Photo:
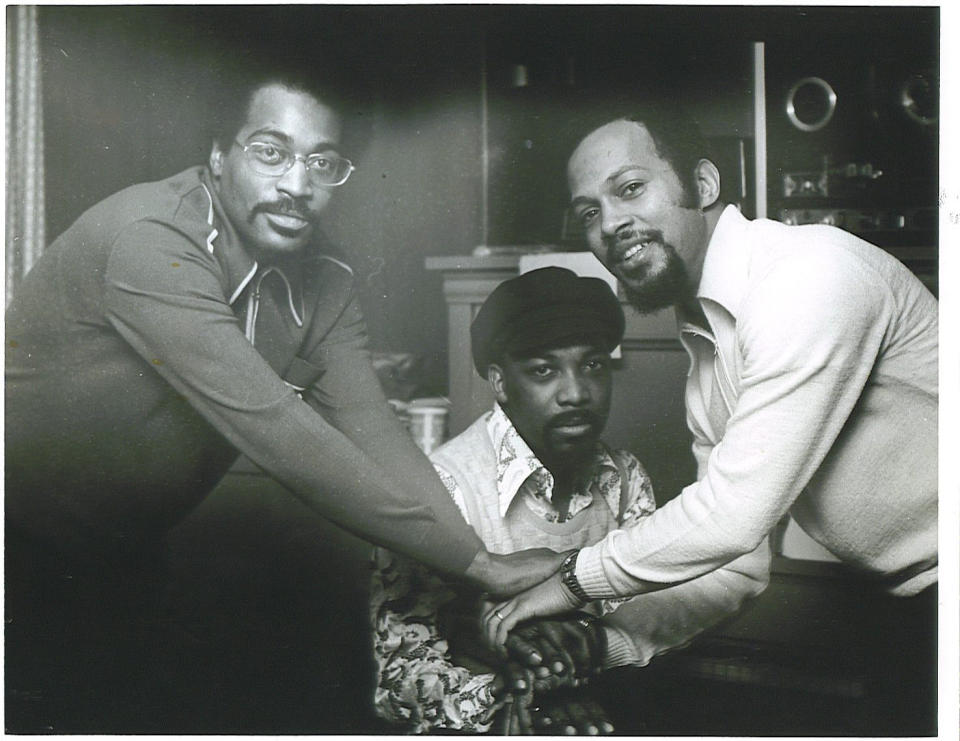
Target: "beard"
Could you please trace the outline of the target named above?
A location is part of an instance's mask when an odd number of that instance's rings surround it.
[[[663,243],[662,248],[667,261],[661,271],[654,275],[649,275],[645,268],[642,274],[630,276],[634,282],[643,282],[640,287],[634,287],[624,282],[622,284],[630,305],[641,314],[649,314],[680,303],[690,291],[689,277],[685,264],[671,244]]]

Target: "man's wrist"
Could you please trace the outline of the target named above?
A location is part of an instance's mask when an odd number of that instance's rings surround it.
[[[476,555],[464,573],[464,577],[475,585],[487,590],[492,586],[491,577],[493,570],[493,560],[492,556],[485,548],[481,548]]]
[[[582,606],[588,603],[590,599],[580,584],[576,576],[576,566],[579,550],[577,550],[566,556],[561,564],[560,571],[560,579],[563,586],[573,597],[578,604],[577,606]]]

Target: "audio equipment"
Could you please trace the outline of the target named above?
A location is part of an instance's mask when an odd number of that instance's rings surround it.
[[[869,18],[857,29],[831,34],[829,28],[802,29],[793,37],[779,37],[766,44],[768,197],[769,215],[789,223],[827,223],[837,225],[881,245],[936,245],[939,108],[937,25],[924,16],[912,24],[870,22]]]

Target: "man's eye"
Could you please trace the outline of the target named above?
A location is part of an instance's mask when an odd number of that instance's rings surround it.
[[[528,369],[528,373],[535,378],[544,378],[548,377],[552,374],[553,370],[549,365],[541,365],[539,366],[534,366]]]
[[[588,208],[578,213],[577,218],[583,226],[588,226],[593,223],[599,214],[599,208]]]
[[[286,155],[285,151],[273,145],[264,144],[258,145],[251,145],[254,153],[262,162],[269,164],[276,164],[284,160]]]
[[[594,358],[586,361],[584,365],[585,369],[589,371],[598,371],[602,370],[608,366],[608,361],[604,358]]]
[[[333,160],[325,157],[320,157],[310,160],[311,167],[319,172],[329,172],[333,170],[335,166]]]
[[[622,198],[630,198],[640,194],[643,190],[645,185],[644,181],[630,181],[622,186],[619,191],[619,196]]]

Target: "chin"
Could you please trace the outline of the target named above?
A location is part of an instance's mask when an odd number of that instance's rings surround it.
[[[688,284],[685,271],[681,265],[679,269],[671,269],[665,270],[655,275],[648,275],[643,281],[636,281],[622,280],[625,294],[631,306],[641,314],[650,314],[675,305],[679,303],[684,294]]]
[[[591,456],[595,449],[599,438],[596,436],[591,436],[572,441],[565,441],[554,446],[554,453],[568,458],[574,460]]]
[[[267,240],[258,240],[256,248],[259,255],[266,257],[273,255],[277,256],[294,254],[303,250],[310,242],[309,238],[292,239],[275,238]]]

